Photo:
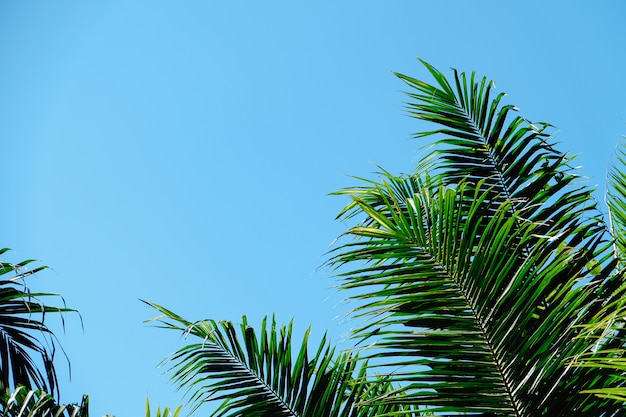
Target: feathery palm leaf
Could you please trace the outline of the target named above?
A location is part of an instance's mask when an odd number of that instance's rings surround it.
[[[626,141],[623,140],[618,146],[614,162],[610,166],[608,172],[608,178],[607,204],[609,208],[609,217],[612,234],[615,240],[616,252],[622,263],[626,260],[626,164]]]
[[[514,114],[517,110],[516,106],[500,104],[505,95],[501,93],[492,98],[494,83],[484,78],[477,80],[474,72],[469,77],[454,70],[454,80],[452,85],[444,75],[431,65],[422,62],[438,84],[432,85],[402,74],[395,74],[416,91],[407,94],[413,101],[407,105],[410,115],[418,119],[436,123],[442,127],[416,134],[417,139],[438,134],[435,148],[427,158],[432,161],[431,165],[420,169],[428,169],[432,175],[435,171],[443,184],[456,184],[463,180],[484,184],[492,193],[491,197],[501,204],[505,200],[510,202],[512,211],[523,210],[526,217],[541,225],[540,233],[546,235],[572,229],[572,225],[585,220],[590,224],[597,224],[599,216],[589,189],[575,184],[578,177],[570,165],[572,158],[556,150],[548,131],[551,126],[547,123],[531,123]]]
[[[28,390],[25,386],[20,386],[9,396],[5,394],[1,400],[3,408],[0,412],[0,416],[5,417],[88,417],[88,397],[84,395],[80,404],[58,404],[53,396],[42,391],[38,390]]]
[[[0,391],[9,392],[19,386],[24,386],[28,390],[40,390],[51,393],[58,393],[56,369],[53,362],[56,349],[55,336],[45,323],[46,315],[52,313],[74,312],[75,310],[67,308],[47,305],[42,302],[43,298],[59,296],[57,294],[43,293],[34,293],[23,283],[23,279],[46,268],[41,266],[31,270],[26,269],[33,259],[15,264],[8,262],[0,262],[0,275],[4,276],[14,275],[7,278],[0,279]],[[37,366],[37,355],[43,366],[43,371]],[[0,255],[6,253],[9,249],[0,249]]]
[[[245,315],[238,334],[232,322],[207,320],[193,323],[156,304],[146,303],[164,315],[150,321],[158,320],[162,327],[179,331],[199,338],[201,343],[186,345],[166,360],[173,372],[172,378],[178,386],[189,391],[193,411],[208,400],[223,401],[212,416],[250,416],[367,417],[389,412],[409,417],[421,415],[416,407],[408,405],[381,405],[367,409],[358,407],[358,403],[393,389],[391,384],[380,379],[377,384],[367,384],[365,376],[366,366],[359,367],[359,360],[349,353],[335,354],[324,338],[313,356],[309,358],[307,329],[294,361],[292,346],[292,325],[277,327],[273,318],[270,323],[265,317],[259,334],[249,326]]]
[[[489,102],[491,84],[454,72],[455,89],[439,71],[425,64],[440,86],[436,87],[406,76],[399,76],[419,91],[409,95],[418,102],[409,105],[414,116],[444,126],[416,136],[443,135],[429,158],[437,163],[419,165],[429,171],[402,178],[385,173],[381,182],[369,182],[337,193],[351,196],[352,201],[340,215],[341,219],[361,215],[366,218],[345,233],[356,239],[334,250],[329,263],[336,266],[360,266],[340,273],[342,289],[359,289],[359,293],[351,298],[361,302],[353,315],[369,320],[354,335],[371,340],[375,347],[365,357],[399,369],[389,377],[403,386],[405,396],[381,397],[374,403],[408,403],[426,405],[438,413],[473,413],[481,415],[573,415],[592,406],[596,415],[617,415],[622,409],[621,403],[610,398],[603,399],[579,392],[622,382],[602,367],[570,367],[567,359],[587,350],[587,341],[577,337],[581,325],[602,312],[602,307],[616,300],[624,276],[613,273],[616,266],[600,215],[592,200],[590,190],[574,184],[576,177],[566,156],[554,150],[545,131],[548,125],[526,125],[520,117],[507,118],[512,106],[499,107],[503,94]]]
[[[611,297],[604,301],[604,305],[601,311],[582,327],[582,331],[579,337],[585,339],[588,343],[588,349],[572,358],[572,366],[591,368],[603,368],[613,373],[613,379],[610,384],[597,388],[593,388],[586,391],[602,398],[612,398],[626,403],[626,387],[624,383],[626,379],[626,319],[626,286],[622,285]],[[615,274],[623,276],[626,272],[624,263],[626,255],[626,181],[623,176],[626,171],[626,142],[622,141],[617,148],[615,159],[609,166],[607,180],[608,186],[606,199],[609,210],[609,224],[614,243],[613,256],[619,261]]]

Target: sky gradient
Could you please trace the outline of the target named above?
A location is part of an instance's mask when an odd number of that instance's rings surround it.
[[[185,401],[157,364],[181,344],[180,336],[142,323],[156,314],[138,300],[157,302],[190,320],[208,318],[238,321],[245,313],[254,324],[273,312],[280,323],[293,319],[300,334],[311,324],[315,341],[326,331],[339,343],[350,325],[342,322],[348,308],[333,288],[332,271],[319,269],[333,240],[347,228],[333,219],[347,201],[327,194],[357,182],[349,176],[376,178],[377,165],[397,174],[412,172],[425,142],[410,139],[413,133],[430,127],[405,115],[406,88],[393,71],[432,81],[416,58],[420,57],[444,71],[451,67],[488,76],[528,120],[553,122],[560,149],[575,154],[589,185],[599,184],[598,200],[602,200],[607,163],[626,128],[625,35],[623,24],[626,7],[621,1],[587,2],[405,1],[286,2],[113,0],[94,2],[60,1],[0,2],[0,126],[5,194],[2,245],[14,249],[4,260],[37,259],[52,268],[29,282],[33,289],[57,292],[83,317],[69,315],[58,336],[71,362],[71,382],[64,362],[59,361],[62,401],[74,402],[87,392],[94,417],[106,413],[122,417],[143,415],[146,394],[154,405],[175,407]]]

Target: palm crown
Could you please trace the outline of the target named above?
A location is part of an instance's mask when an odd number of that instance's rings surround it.
[[[423,63],[435,82],[431,84],[397,73],[411,89],[407,107],[411,116],[435,124],[435,129],[415,134],[416,138],[434,138],[433,145],[411,175],[396,176],[384,171],[378,180],[361,180],[359,185],[335,192],[351,199],[338,218],[354,221],[327,260],[355,306],[350,314],[361,323],[353,334],[365,347],[337,354],[323,342],[312,358],[307,354],[306,337],[293,363],[289,328],[263,325],[261,339],[245,322],[238,334],[231,322],[189,322],[158,305],[163,325],[201,338],[203,342],[186,346],[170,358],[174,381],[188,389],[197,405],[211,398],[224,401],[213,415],[226,416],[348,416],[419,415],[425,413],[518,416],[620,416],[624,409],[623,314],[626,213],[623,168],[626,158],[622,151],[610,171],[609,220],[607,224],[589,188],[583,184],[568,155],[557,150],[550,135],[550,124],[529,122],[516,114],[516,107],[501,104],[505,94],[493,95],[493,82],[454,71],[450,80],[431,65]]]

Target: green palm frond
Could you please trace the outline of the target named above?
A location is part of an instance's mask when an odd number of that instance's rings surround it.
[[[20,386],[9,396],[4,394],[1,400],[2,406],[0,413],[0,417],[89,417],[88,409],[89,401],[87,396],[83,396],[80,404],[58,404],[53,396],[42,391],[38,390],[28,390],[25,386]]]
[[[469,78],[463,73],[453,70],[453,81],[449,82],[445,75],[429,64],[422,61],[435,80],[436,86],[402,74],[395,74],[415,91],[407,93],[413,101],[407,104],[410,116],[440,125],[436,129],[416,134],[417,139],[437,135],[432,153],[425,158],[431,161],[430,165],[420,165],[420,175],[427,169],[431,175],[436,174],[444,184],[456,184],[464,180],[475,183],[481,182],[492,191],[491,197],[501,203],[506,200],[511,203],[511,210],[524,211],[526,217],[541,225],[541,233],[545,235],[572,228],[572,224],[584,221],[589,224],[596,224],[600,217],[590,190],[577,183],[578,176],[571,164],[572,158],[556,149],[549,132],[551,126],[547,123],[532,123],[515,114],[518,110],[515,106],[502,104],[505,93],[493,95],[494,83],[483,76],[479,81],[473,72]]]
[[[309,356],[308,343],[309,330],[306,331],[296,356],[292,343],[292,324],[278,328],[274,319],[270,322],[265,317],[259,333],[249,326],[245,315],[238,333],[230,321],[217,322],[209,320],[192,323],[156,304],[145,302],[164,315],[149,321],[158,321],[161,327],[176,330],[200,339],[201,343],[189,344],[180,349],[164,362],[171,366],[172,378],[178,387],[187,389],[191,404],[194,411],[208,400],[222,402],[212,416],[229,416],[370,417],[386,415],[399,415],[407,417],[427,416],[417,406],[398,403],[370,405],[371,400],[382,395],[402,395],[390,381],[381,376],[376,378],[374,383],[369,382],[366,373],[368,367],[349,352],[336,354],[323,337],[313,356]]]
[[[622,285],[611,294],[605,296],[603,308],[585,324],[581,326],[581,332],[579,338],[586,340],[588,348],[572,358],[572,366],[587,368],[600,368],[612,373],[612,379],[604,386],[589,388],[584,392],[593,394],[601,398],[608,398],[626,403],[626,286]],[[613,256],[618,261],[615,275],[621,278],[617,282],[623,282],[623,278],[626,273],[624,266],[626,255],[626,184],[624,172],[626,172],[626,142],[622,141],[618,146],[614,160],[609,167],[607,178],[608,189],[606,195],[606,200],[609,211],[609,218],[610,230],[614,244]]]
[[[0,391],[9,392],[19,386],[25,386],[27,390],[40,390],[51,393],[57,392],[57,373],[53,362],[57,347],[56,338],[45,322],[46,315],[57,312],[63,321],[62,313],[76,311],[64,306],[52,306],[44,303],[43,299],[60,296],[52,293],[33,293],[24,282],[24,279],[46,268],[42,266],[30,270],[26,269],[34,260],[29,260],[15,264],[8,262],[0,262],[0,273],[3,277],[0,281]],[[0,249],[0,255],[6,253],[8,249]],[[43,369],[38,366],[39,360]]]
[[[169,406],[162,409],[159,405],[156,410],[155,417],[179,417],[180,413],[182,410],[182,405],[179,405],[176,409],[172,410]],[[146,417],[152,417],[150,404],[148,396],[146,399]]]
[[[593,389],[623,384],[608,369],[571,366],[570,358],[587,351],[589,341],[578,337],[581,325],[603,316],[605,307],[618,299],[623,276],[614,272],[617,265],[604,224],[589,189],[578,184],[568,156],[555,150],[546,133],[547,124],[533,125],[518,117],[510,117],[513,106],[500,106],[502,94],[490,101],[491,83],[454,72],[454,88],[439,71],[425,64],[438,83],[437,87],[406,76],[399,76],[417,90],[409,107],[415,117],[440,124],[440,128],[416,136],[440,135],[428,162],[415,175],[399,177],[384,172],[381,181],[371,181],[337,192],[352,199],[339,218],[364,218],[344,234],[354,239],[332,251],[329,263],[339,269],[340,289],[356,291],[353,316],[366,322],[354,335],[370,343],[362,357],[396,370],[387,376],[402,387],[403,396],[381,396],[371,404],[403,403],[425,405],[435,413],[526,416],[544,415],[565,416],[593,408],[597,415],[619,415],[623,406],[613,398],[590,395]],[[621,344],[619,337],[603,341],[604,348]]]
[[[626,261],[626,141],[622,139],[616,151],[615,159],[609,168],[607,179],[608,186],[607,195],[607,203],[609,210],[609,217],[612,234],[615,240],[616,252],[622,262]]]
[[[147,303],[164,315],[156,319],[162,327],[177,330],[200,339],[199,343],[190,344],[180,349],[165,362],[171,367],[173,381],[181,388],[187,388],[190,400],[194,410],[208,400],[223,401],[213,416],[355,416],[354,411],[365,385],[352,380],[359,363],[350,353],[336,354],[323,338],[315,354],[309,358],[307,331],[297,352],[292,352],[292,325],[277,327],[276,321],[264,319],[259,334],[249,325],[244,315],[239,334],[232,322],[208,320],[192,323],[164,308],[153,303]]]

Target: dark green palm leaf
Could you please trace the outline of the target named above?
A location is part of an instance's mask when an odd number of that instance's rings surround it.
[[[418,138],[437,135],[436,146],[429,157],[433,162],[428,168],[431,175],[435,173],[444,184],[455,184],[465,179],[474,183],[481,182],[492,191],[491,199],[497,199],[500,204],[505,200],[511,202],[511,210],[523,210],[526,217],[541,225],[540,232],[545,235],[572,229],[572,225],[583,221],[589,224],[597,224],[600,218],[589,189],[576,184],[578,176],[570,163],[572,158],[556,150],[549,133],[550,124],[544,123],[531,123],[514,113],[518,110],[515,106],[501,104],[505,94],[501,93],[492,98],[494,83],[484,78],[477,80],[474,73],[469,77],[454,70],[454,79],[451,84],[444,75],[432,66],[422,61],[438,85],[434,85],[400,74],[395,74],[416,91],[407,94],[413,101],[408,104],[409,113],[416,118],[435,123],[441,126],[436,129],[416,134]],[[595,233],[604,233],[600,227]]]
[[[46,315],[53,313],[75,312],[64,306],[60,307],[43,304],[43,298],[60,297],[56,294],[31,292],[24,282],[25,278],[47,268],[43,266],[28,270],[27,266],[34,261],[29,260],[15,264],[8,262],[0,262],[0,275],[9,277],[0,281],[0,391],[9,392],[19,386],[24,386],[28,390],[40,390],[51,393],[57,392],[57,380],[56,369],[53,362],[57,345],[55,336],[45,323]],[[0,249],[0,254],[4,254],[8,249]]]
[[[292,325],[277,327],[275,321],[264,319],[260,333],[249,326],[245,316],[238,332],[233,324],[227,321],[217,322],[209,320],[192,323],[164,308],[153,303],[147,303],[164,315],[156,319],[162,327],[177,330],[199,338],[200,342],[187,345],[179,350],[166,361],[171,367],[173,381],[181,388],[187,389],[194,410],[207,401],[221,401],[221,406],[211,415],[218,416],[273,416],[348,417],[371,416],[371,410],[360,409],[356,406],[373,394],[380,395],[380,388],[392,386],[381,384],[371,387],[365,380],[364,367],[358,372],[358,360],[349,353],[336,354],[323,337],[313,357],[309,356],[307,331],[297,352],[292,350]],[[414,407],[399,405],[381,405],[381,409],[389,410],[393,412],[404,411],[406,416],[419,415]]]

